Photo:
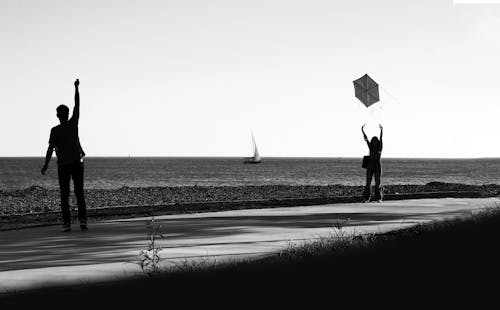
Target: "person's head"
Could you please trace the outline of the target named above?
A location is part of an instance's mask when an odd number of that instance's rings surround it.
[[[370,142],[370,144],[371,146],[376,147],[378,146],[380,142],[378,138],[379,137],[373,136]]]
[[[57,113],[57,117],[58,117],[61,123],[67,121],[69,117],[69,108],[65,105],[59,105],[56,109]]]

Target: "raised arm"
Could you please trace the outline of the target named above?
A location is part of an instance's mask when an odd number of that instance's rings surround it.
[[[79,86],[79,79],[76,79],[75,83],[74,81],[75,91],[75,97],[74,95],[75,104],[72,116],[72,120],[78,123],[80,110],[80,105]]]
[[[380,136],[379,141],[380,139],[381,150],[383,146],[383,128],[381,124],[379,124],[380,132]]]
[[[363,135],[364,140],[368,143],[369,143],[369,141],[364,131],[364,128],[366,124],[364,124],[361,128]]]

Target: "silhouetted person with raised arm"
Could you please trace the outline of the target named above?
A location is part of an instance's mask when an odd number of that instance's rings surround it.
[[[51,129],[50,137],[44,165],[40,172],[44,175],[46,171],[54,150],[56,151],[58,168],[58,175],[60,190],[63,227],[62,231],[67,232],[71,230],[71,214],[69,205],[70,183],[72,177],[74,185],[74,192],[77,200],[78,210],[78,217],[81,230],[87,230],[86,206],[84,196],[84,172],[83,157],[85,154],[81,146],[78,133],[78,127],[80,107],[79,88],[79,80],[74,81],[75,91],[75,104],[71,119],[69,119],[69,108],[64,105],[58,106],[56,110],[60,124]]]
[[[381,166],[381,156],[383,145],[382,139],[383,133],[383,127],[379,123],[380,133],[380,138],[375,136],[369,141],[364,131],[365,123],[362,128],[363,137],[367,144],[369,149],[369,159],[367,167],[366,183],[364,191],[364,202],[369,202],[371,195],[371,181],[374,175],[375,179],[375,200],[381,202],[383,197],[381,185],[381,179],[380,181],[382,171]]]

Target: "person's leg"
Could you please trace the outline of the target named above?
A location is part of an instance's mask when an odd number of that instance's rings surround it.
[[[63,230],[69,230],[71,225],[71,215],[69,205],[70,181],[70,169],[68,169],[68,166],[59,166],[58,169],[58,175],[60,191],[61,207],[62,216],[63,222]]]
[[[86,205],[84,195],[84,168],[83,163],[78,162],[73,165],[72,176],[74,184],[74,192],[76,197],[78,209],[78,218],[82,229],[86,228],[87,221],[86,210]]]
[[[376,200],[381,201],[383,197],[381,183],[381,165],[379,162],[374,169],[375,181],[375,195]]]
[[[371,196],[370,191],[371,184],[373,173],[373,166],[370,164],[369,164],[366,170],[367,171],[366,178],[366,183],[363,196],[365,201],[369,201]]]

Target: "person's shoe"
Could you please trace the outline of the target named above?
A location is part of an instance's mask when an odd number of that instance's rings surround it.
[[[381,203],[382,201],[382,199],[377,200],[378,203]]]
[[[88,228],[87,224],[80,224],[80,229],[83,231],[87,231],[88,229]]]
[[[71,230],[71,226],[69,225],[63,225],[63,229],[62,227],[61,232],[70,232]]]
[[[369,203],[370,201],[370,199],[366,199],[366,200],[361,201],[364,203]]]

